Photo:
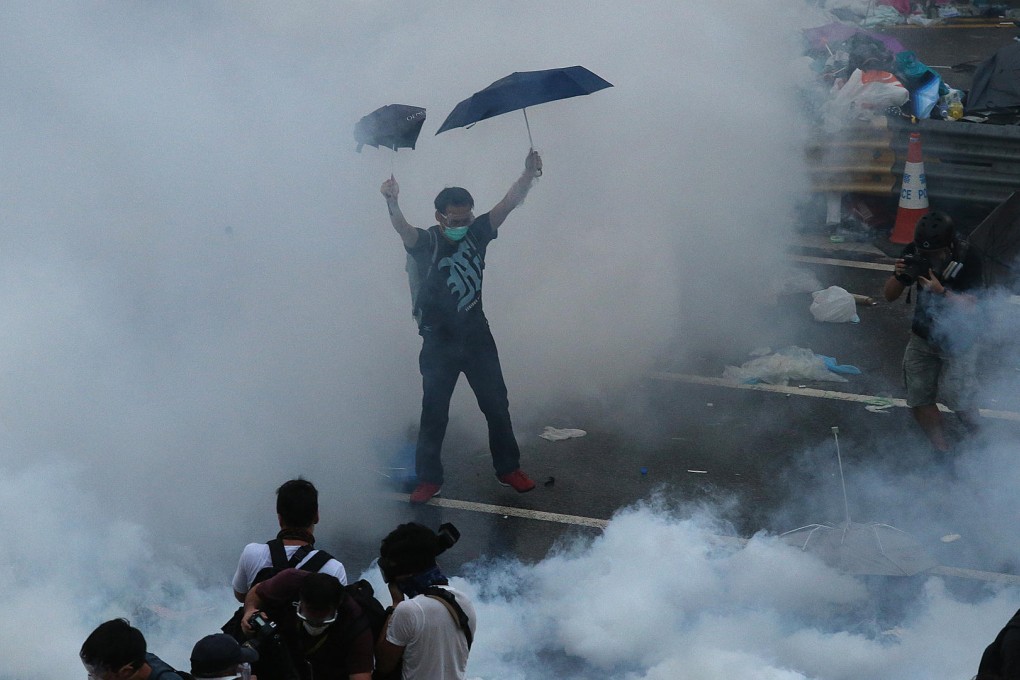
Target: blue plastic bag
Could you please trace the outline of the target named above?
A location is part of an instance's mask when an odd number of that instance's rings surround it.
[[[918,60],[915,53],[911,51],[904,51],[896,54],[895,59],[894,73],[911,93],[911,97],[915,116],[919,118],[928,118],[938,101],[939,97],[948,93],[949,88],[945,86],[940,75]]]

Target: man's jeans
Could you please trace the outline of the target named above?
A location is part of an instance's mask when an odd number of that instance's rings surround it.
[[[512,472],[519,467],[520,451],[512,430],[506,386],[504,381],[496,346],[486,322],[469,331],[453,337],[437,335],[434,331],[422,331],[423,345],[418,359],[423,381],[422,408],[416,454],[416,472],[419,482],[442,483],[444,478],[441,457],[441,450],[449,418],[449,404],[460,373],[464,373],[476,397],[479,406],[487,421],[489,433],[489,444],[496,475]]]

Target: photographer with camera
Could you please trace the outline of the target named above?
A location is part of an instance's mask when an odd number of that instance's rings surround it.
[[[356,602],[349,596],[337,578],[328,574],[310,572],[289,568],[250,589],[245,600],[241,628],[258,649],[260,657],[256,670],[263,680],[277,680],[296,676],[304,680],[371,680],[373,668],[373,640],[369,622]]]
[[[937,454],[945,454],[951,450],[937,402],[939,398],[953,411],[968,431],[977,431],[978,413],[975,404],[977,387],[976,374],[977,349],[975,333],[978,327],[976,297],[970,292],[982,286],[981,259],[957,233],[952,219],[943,212],[933,211],[922,216],[916,224],[913,242],[906,246],[884,288],[884,296],[890,303],[915,284],[918,288],[909,341],[902,359],[908,406]]]
[[[449,582],[437,566],[436,557],[459,540],[459,533],[452,524],[443,524],[437,533],[418,523],[407,523],[399,526],[382,541],[378,563],[391,594],[393,605],[387,609],[388,617],[376,645],[377,669],[383,673],[390,672],[402,663],[402,680],[464,680],[469,652],[475,632],[475,611],[469,598],[462,592],[449,587]]]

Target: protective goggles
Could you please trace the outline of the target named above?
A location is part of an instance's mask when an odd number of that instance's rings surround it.
[[[328,618],[323,619],[311,618],[303,614],[299,602],[294,602],[295,611],[298,618],[303,621],[314,627],[325,626],[333,623],[338,619],[338,614],[336,610],[333,611],[332,615]]]

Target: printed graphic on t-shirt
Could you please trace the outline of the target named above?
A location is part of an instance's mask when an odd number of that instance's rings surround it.
[[[466,238],[454,253],[448,257],[442,258],[437,264],[438,270],[447,272],[446,282],[452,294],[457,297],[457,311],[463,311],[471,307],[480,294],[482,282],[482,260],[477,250],[470,245]]]

